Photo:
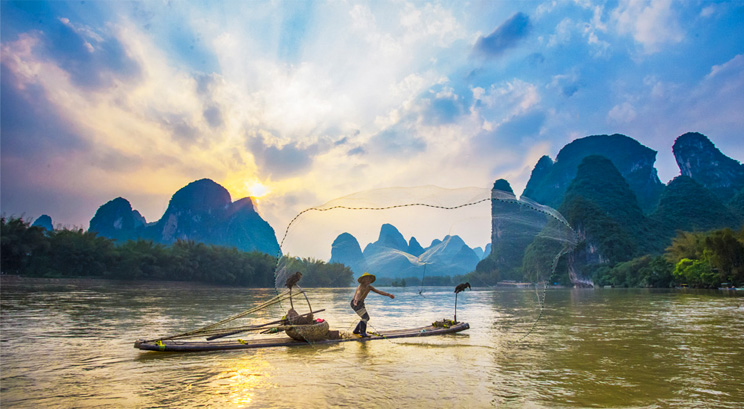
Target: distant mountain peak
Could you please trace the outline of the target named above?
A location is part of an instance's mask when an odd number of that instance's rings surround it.
[[[229,192],[223,187],[210,179],[205,178],[190,183],[176,192],[172,197],[169,204],[168,211],[187,210],[195,212],[209,212],[213,210],[226,207],[232,202]]]
[[[331,256],[330,263],[340,263],[346,265],[357,275],[361,274],[367,270],[367,266],[359,244],[357,239],[352,235],[350,233],[344,232],[337,237],[332,244]]]
[[[398,250],[404,251],[408,249],[408,244],[404,237],[395,226],[386,223],[382,225],[379,236],[378,241],[382,245]]]
[[[31,226],[41,227],[48,231],[52,231],[54,230],[51,217],[45,214],[43,214],[36,219],[35,219]]]
[[[658,208],[652,217],[662,223],[663,227],[667,228],[670,235],[676,230],[680,229],[687,231],[702,230],[702,231],[737,225],[738,219],[721,201],[715,194],[689,176],[681,175],[670,181],[661,197]]]
[[[711,191],[724,201],[731,199],[744,185],[744,166],[737,161],[723,154],[705,135],[695,132],[691,132],[681,135],[676,139],[672,149],[681,174],[691,178]]]
[[[655,206],[664,187],[659,178],[654,166],[657,152],[644,146],[634,139],[622,134],[611,135],[594,135],[576,139],[562,148],[557,155],[555,162],[551,161],[549,157],[543,156],[536,165],[523,193],[524,196],[543,204],[556,208],[560,206],[567,188],[576,176],[579,165],[585,157],[592,155],[598,155],[608,158],[626,180],[638,199],[640,206],[649,213]]]
[[[101,206],[90,221],[89,231],[95,232],[102,236],[118,240],[128,240],[136,238],[138,235],[137,229],[143,226],[146,222],[139,212],[133,209],[129,201],[121,197],[117,197]]]
[[[101,206],[91,221],[89,230],[97,232],[102,236],[120,240],[142,238],[152,240],[159,243],[170,244],[178,240],[190,240],[209,244],[232,247],[247,251],[260,251],[273,255],[279,254],[280,250],[273,228],[256,212],[252,197],[248,197],[232,202],[229,192],[223,187],[210,179],[201,179],[190,183],[177,191],[171,198],[167,209],[161,218],[155,223],[148,225],[138,211],[132,209],[131,204],[125,199],[119,197]]]
[[[492,189],[494,190],[498,190],[506,192],[511,194],[514,195],[514,193],[511,186],[510,186],[509,182],[504,179],[499,179],[495,181],[495,182]]]
[[[443,240],[435,239],[425,250],[413,236],[408,244],[397,228],[391,224],[382,224],[379,239],[375,242],[367,244],[362,253],[360,262],[355,238],[347,233],[340,234],[333,243],[331,262],[342,262],[351,267],[353,271],[358,272],[353,266],[363,265],[366,270],[381,277],[403,278],[412,277],[421,277],[425,272],[427,276],[442,276],[456,274],[464,274],[473,270],[480,259],[476,252],[472,249],[457,235],[446,235]],[[441,247],[433,249],[436,245]]]

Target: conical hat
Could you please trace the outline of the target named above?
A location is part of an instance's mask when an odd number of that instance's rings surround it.
[[[362,280],[365,279],[369,278],[369,282],[370,284],[374,282],[376,280],[376,276],[372,274],[365,272],[359,277],[357,281],[362,284]]]

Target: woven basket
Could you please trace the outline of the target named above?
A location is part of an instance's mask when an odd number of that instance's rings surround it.
[[[329,339],[329,325],[327,321],[323,321],[312,325],[297,327],[293,327],[285,330],[286,334],[292,338],[299,341],[314,342]]]

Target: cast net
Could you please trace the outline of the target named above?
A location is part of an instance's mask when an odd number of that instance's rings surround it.
[[[279,239],[283,255],[279,260],[275,274],[275,285],[278,291],[286,291],[288,279],[298,272],[303,274],[298,286],[313,287],[344,287],[355,285],[357,277],[366,272],[377,275],[375,286],[401,285],[418,288],[418,293],[425,296],[429,286],[454,286],[461,282],[470,282],[473,288],[521,284],[541,288],[542,292],[536,292],[540,314],[544,305],[545,289],[550,282],[568,284],[579,278],[570,276],[565,257],[577,245],[577,235],[558,211],[524,198],[518,200],[510,190],[498,190],[498,182],[494,189],[476,188],[447,189],[434,186],[379,189],[351,194],[305,210],[292,219]]]

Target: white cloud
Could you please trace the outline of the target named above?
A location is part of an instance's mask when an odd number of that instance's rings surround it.
[[[472,89],[473,95],[477,101],[481,102],[483,107],[477,110],[479,114],[491,122],[504,122],[518,115],[522,115],[537,105],[540,101],[540,96],[537,86],[519,79],[515,79],[499,85],[494,84],[488,90],[478,87]]]
[[[437,46],[444,47],[451,45],[455,41],[465,37],[465,32],[450,11],[443,8],[439,5],[427,3],[421,4],[422,8],[417,8],[413,3],[406,3],[404,8],[400,11],[400,22],[405,31],[403,38],[403,44],[411,44],[425,38],[428,41],[434,40]]]
[[[636,119],[637,115],[635,108],[628,102],[624,102],[624,103],[616,105],[609,111],[608,115],[609,119],[617,123],[626,123],[631,122]]]
[[[622,0],[617,8],[612,13],[612,19],[616,26],[617,31],[621,34],[631,34],[636,41],[642,45],[645,53],[651,54],[660,51],[663,45],[678,43],[684,39],[684,35],[675,12],[672,8],[672,0]]]
[[[705,7],[701,10],[700,15],[701,17],[706,18],[711,17],[716,11],[716,6],[714,5],[710,5]]]
[[[709,73],[706,77],[707,80],[710,80],[717,76],[721,76],[728,75],[732,74],[741,76],[744,71],[744,54],[738,54],[730,60],[722,64],[718,65],[714,65],[711,69]]]
[[[550,36],[547,45],[549,47],[566,44],[570,42],[572,33],[575,29],[576,23],[570,18],[565,18],[556,26],[555,33]]]
[[[648,75],[643,80],[644,85],[649,89],[649,96],[654,99],[667,103],[673,103],[676,101],[679,85],[668,81],[661,80],[654,75]]]
[[[594,57],[607,57],[611,47],[610,43],[599,37],[607,31],[607,24],[602,19],[604,10],[602,6],[596,6],[588,3],[586,4],[576,4],[584,9],[592,11],[592,18],[586,21],[574,14],[569,17],[565,17],[556,25],[554,33],[548,36],[547,47],[552,47],[570,44],[575,35],[585,38],[592,50]]]

